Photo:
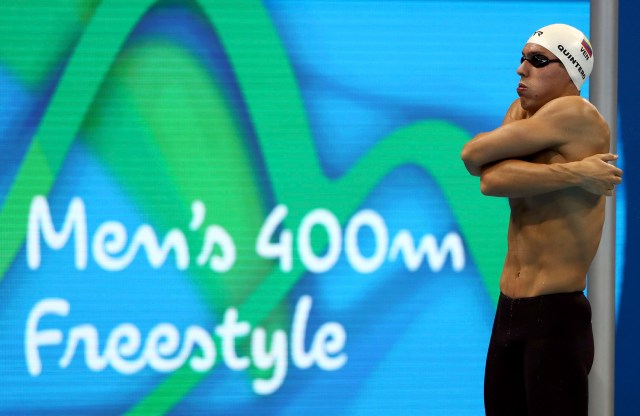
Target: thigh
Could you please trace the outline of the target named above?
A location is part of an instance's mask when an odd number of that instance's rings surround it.
[[[487,416],[507,416],[526,415],[527,410],[522,351],[511,345],[496,341],[492,336],[487,356],[484,385],[485,412]]]
[[[588,376],[593,360],[593,339],[590,327],[585,333],[566,336],[547,337],[538,339],[528,344],[525,350],[525,377],[527,400],[529,407],[529,415],[534,416],[572,416],[588,416]]]

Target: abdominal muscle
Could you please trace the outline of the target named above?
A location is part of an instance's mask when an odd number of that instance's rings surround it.
[[[535,197],[510,199],[511,213],[508,236],[508,250],[500,282],[501,293],[513,298],[531,297],[546,294],[571,292],[584,290],[586,285],[586,274],[599,245],[604,219],[604,197],[597,196],[577,188],[572,188]]]

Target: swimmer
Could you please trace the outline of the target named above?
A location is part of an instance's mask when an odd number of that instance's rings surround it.
[[[587,415],[588,399],[588,376],[593,360],[593,340],[590,303],[583,293],[586,286],[586,275],[600,242],[604,220],[605,197],[613,195],[614,187],[621,183],[622,171],[612,164],[618,157],[609,152],[610,132],[607,123],[595,107],[580,95],[580,89],[590,74],[594,63],[594,52],[587,38],[576,28],[562,24],[553,24],[535,31],[525,44],[517,71],[520,81],[516,91],[519,97],[511,104],[500,127],[492,131],[478,134],[464,146],[461,156],[469,173],[480,178],[480,190],[484,195],[508,198],[510,206],[507,253],[500,280],[500,294],[485,367],[485,410],[487,415]]]

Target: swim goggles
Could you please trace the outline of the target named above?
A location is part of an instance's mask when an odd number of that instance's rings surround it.
[[[537,55],[533,55],[529,58],[523,57],[522,56],[520,62],[521,64],[525,61],[529,62],[533,67],[537,68],[541,68],[546,66],[551,63],[556,62],[562,62],[558,59],[551,60],[543,55],[535,54]]]

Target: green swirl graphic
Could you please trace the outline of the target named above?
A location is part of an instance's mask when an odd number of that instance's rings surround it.
[[[432,175],[442,189],[490,296],[494,302],[498,295],[498,280],[503,258],[507,208],[503,200],[481,197],[476,179],[469,176],[459,158],[461,147],[470,138],[466,132],[446,121],[427,120],[403,127],[381,140],[342,177],[335,180],[328,179],[321,170],[296,79],[283,46],[262,3],[257,0],[203,0],[197,2],[219,37],[241,91],[258,141],[274,200],[289,207],[286,227],[295,228],[306,213],[317,207],[328,208],[343,224],[382,179],[400,166],[414,164]],[[156,186],[162,186],[174,210],[189,218],[189,203],[197,197],[189,175],[184,175],[181,163],[198,155],[188,148],[211,139],[165,125],[162,130],[182,135],[191,146],[182,146],[153,131],[127,131],[127,143],[113,143],[115,131],[101,126],[102,113],[92,107],[95,100],[134,101],[141,96],[128,95],[120,83],[129,71],[142,70],[129,62],[146,62],[154,57],[180,61],[193,70],[194,88],[212,85],[203,79],[197,63],[162,43],[141,45],[139,49],[124,50],[123,46],[134,28],[156,0],[106,0],[97,7],[72,54],[0,212],[0,220],[5,240],[0,259],[0,275],[4,276],[24,242],[29,205],[34,194],[49,194],[74,139],[84,128],[92,132],[89,145],[108,161],[148,155],[145,160],[162,161],[147,167],[156,177]],[[286,273],[269,263],[257,264],[253,291],[246,293],[230,292],[224,281],[214,282],[195,272],[195,277],[212,308],[222,300],[237,302],[242,319],[254,323],[262,322],[279,307],[287,294],[306,271],[298,258],[294,258],[293,270]],[[264,216],[251,159],[242,148],[242,136],[220,91],[209,91],[199,98],[216,109],[222,121],[206,129],[215,129],[228,139],[216,147],[234,153],[228,160],[241,160],[238,179],[251,184],[240,196],[249,207],[242,217],[250,226],[234,231],[234,235],[251,235]],[[129,414],[161,414],[171,409],[207,375],[184,368],[169,376],[154,390],[131,410]],[[136,176],[124,170],[114,172],[137,196],[140,204],[152,206],[153,195],[143,193],[148,183],[137,182]],[[162,124],[163,114],[154,113],[154,105],[123,106],[140,108],[149,114],[121,114],[122,118],[135,117],[153,119],[156,126]],[[208,207],[220,206],[214,198],[206,201]],[[183,120],[202,119],[192,114],[184,114]],[[107,163],[113,170],[128,163]],[[274,93],[280,105],[273,105]],[[221,210],[220,217],[231,215]],[[162,214],[155,214],[161,223]],[[203,169],[213,169],[205,163]]]

